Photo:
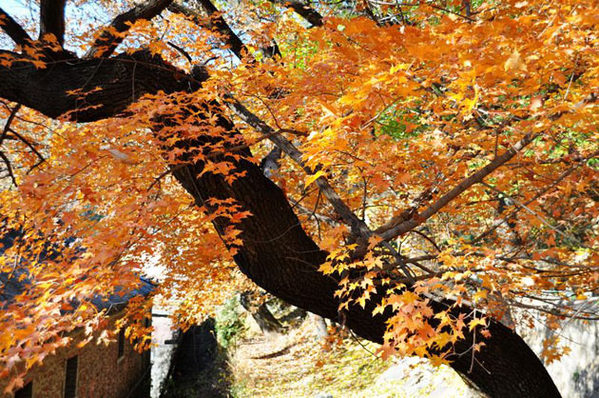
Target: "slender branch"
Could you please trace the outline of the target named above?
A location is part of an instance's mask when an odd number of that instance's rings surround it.
[[[276,4],[283,5],[291,9],[312,25],[317,27],[322,26],[324,23],[322,15],[315,10],[308,4],[301,1],[295,0],[290,1],[284,0],[269,0]]]
[[[488,175],[514,157],[519,151],[530,143],[535,138],[540,134],[531,135],[530,133],[523,137],[520,141],[502,155],[498,157],[496,151],[494,159],[489,164],[461,182],[455,187],[436,202],[420,214],[410,216],[410,212],[415,212],[416,208],[412,208],[403,213],[399,216],[395,217],[375,231],[379,235],[388,240],[411,230],[425,221],[474,184],[481,181]],[[576,104],[574,108],[577,109],[586,103],[595,102],[598,98],[593,92]],[[555,120],[561,116],[565,111],[560,111],[550,116],[550,119]],[[497,228],[500,224],[493,226],[493,230]],[[475,240],[480,240],[480,236]]]
[[[319,176],[315,181],[321,192],[333,207],[335,211],[350,228],[354,237],[358,237],[358,247],[354,252],[354,257],[360,257],[366,253],[370,242],[370,238],[376,236],[368,227],[365,222],[355,215],[343,201],[325,177]],[[228,107],[248,124],[264,134],[308,174],[318,173],[318,169],[314,170],[305,164],[303,158],[303,154],[284,136],[272,128],[250,111],[242,104],[230,95],[226,96]],[[383,241],[381,244],[394,258],[397,264],[404,273],[408,281],[414,282],[413,275],[401,256],[387,241]]]
[[[22,135],[18,133],[14,130],[9,128],[9,132],[13,135],[19,140],[23,142],[26,146],[28,146],[33,153],[38,157],[39,161],[36,165],[32,167],[32,169],[36,167],[45,161],[45,159],[40,152],[36,149],[34,145]]]
[[[145,191],[149,191],[167,175],[173,172],[181,169],[188,166],[188,164],[181,164],[173,167],[169,167],[168,169],[163,172],[157,177],[154,180],[148,187]]]
[[[280,134],[276,134],[277,131],[260,119],[232,96],[227,96],[227,105],[243,120],[248,124],[268,136],[271,141],[280,148],[305,171],[309,174],[314,174],[318,170],[313,170],[307,166],[302,157],[302,153],[285,137]],[[331,204],[337,213],[352,230],[355,235],[368,238],[373,235],[364,222],[357,217],[343,201],[325,177],[318,177],[315,181],[323,194]]]
[[[65,8],[66,0],[42,0],[40,4],[40,30],[39,37],[41,40],[45,34],[53,34],[61,46],[64,44],[65,22]]]
[[[10,161],[6,155],[1,151],[0,152],[0,157],[6,165],[8,174],[8,176],[10,176],[12,183],[16,186],[18,186],[17,183],[16,179],[14,175],[12,167]]]
[[[188,62],[193,65],[193,60],[190,54],[184,49],[169,41],[167,44],[176,50],[185,57]]]
[[[485,166],[461,182],[421,213],[414,216],[408,220],[398,223],[394,220],[384,225],[375,231],[384,239],[388,240],[411,230],[431,217],[448,204],[454,199],[475,184],[480,182],[486,177],[515,156],[521,150],[529,144],[538,134],[534,134],[528,133],[525,136],[508,150]]]
[[[0,25],[3,31],[18,45],[23,46],[33,41],[31,38],[18,22],[17,22],[6,12],[0,7]]]
[[[8,133],[10,129],[11,124],[16,116],[19,110],[20,110],[21,104],[18,104],[12,109],[10,114],[6,121],[2,134],[0,137],[0,146],[1,146]]]
[[[329,225],[334,226],[340,225],[337,221],[325,215],[316,212],[316,207],[312,210],[305,207],[292,201],[291,202],[294,208],[298,209],[298,213],[308,216],[308,219],[313,218],[319,223],[324,222]]]
[[[136,6],[130,10],[117,16],[108,27],[105,28],[92,45],[83,58],[106,57],[111,55],[119,44],[123,41],[125,34],[130,28],[134,22],[144,19],[149,20],[156,16],[172,3],[173,0],[149,0],[144,3]]]
[[[181,14],[191,19],[197,25],[203,28],[219,32],[223,38],[225,43],[238,59],[242,60],[245,57],[250,54],[248,49],[243,42],[224,19],[216,7],[208,0],[196,0],[206,15],[195,9],[176,3],[172,3],[168,8],[169,11]],[[275,43],[275,48],[263,49],[264,56],[271,57],[280,53]],[[249,63],[255,60],[250,58]]]
[[[249,52],[245,45],[238,36],[237,36],[226,22],[219,11],[210,0],[197,0],[198,3],[205,9],[212,21],[214,28],[224,36],[226,44],[230,47],[231,51],[240,59],[242,59],[249,54]]]
[[[540,198],[556,186],[579,167],[583,162],[591,158],[593,158],[599,155],[599,152],[596,152],[582,159],[576,164],[572,166],[566,170],[554,181],[538,193],[533,197],[523,204],[528,205]],[[519,209],[516,209],[506,216],[494,222],[491,227],[490,227],[475,238],[472,243],[478,242],[488,236],[500,226],[505,223],[519,211]]]
[[[549,221],[520,201],[504,192],[491,185],[481,181],[481,184],[498,193],[508,198],[517,206],[522,208],[534,216],[549,228],[565,238],[576,242],[581,244],[578,239],[572,236],[569,236],[564,233],[550,224]]]
[[[421,231],[415,230],[411,230],[410,232],[414,233],[421,236],[422,237],[431,243],[435,249],[439,252],[441,252],[442,251],[433,239]]]

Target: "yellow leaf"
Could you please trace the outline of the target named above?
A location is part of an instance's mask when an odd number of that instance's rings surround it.
[[[384,311],[386,306],[382,304],[378,304],[373,311],[373,315],[382,314],[383,314]]]
[[[429,358],[434,367],[435,366],[446,365],[450,363],[446,360],[446,359],[441,356],[437,355],[433,355]]]
[[[450,333],[442,332],[435,337],[435,343],[440,350],[452,341]]]
[[[367,298],[363,295],[357,299],[358,304],[364,309]]]
[[[484,318],[476,318],[469,322],[468,325],[470,331],[474,330],[478,325],[486,327],[486,319]]]
[[[527,70],[526,65],[522,63],[522,59],[518,50],[516,49],[510,56],[506,61],[504,64],[504,70],[507,71],[523,70]]]
[[[487,291],[485,290],[478,290],[474,295],[473,297],[475,302],[477,302],[487,297]]]
[[[325,173],[321,170],[310,176],[306,179],[305,185],[306,187],[308,186],[320,177],[322,177],[324,174]]]

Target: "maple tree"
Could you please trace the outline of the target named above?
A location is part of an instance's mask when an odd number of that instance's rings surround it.
[[[90,339],[106,318],[90,304],[91,298],[135,285],[149,260],[161,265],[164,275],[159,288],[164,300],[176,304],[180,323],[192,324],[234,289],[248,285],[237,270],[261,287],[292,304],[341,323],[360,336],[382,344],[381,354],[421,355],[449,365],[490,396],[560,396],[545,367],[514,330],[541,316],[554,330],[564,318],[597,319],[589,296],[598,289],[599,151],[597,125],[599,4],[595,1],[440,1],[388,2],[376,0],[303,3],[299,1],[241,1],[234,5],[197,1],[96,2],[72,1],[75,19],[65,21],[66,0],[42,0],[29,6],[39,10],[39,21],[17,21],[8,9],[0,9],[0,23],[6,38],[0,57],[0,113],[5,122],[0,137],[3,184],[0,203],[3,231],[19,231],[19,237],[0,258],[0,272],[29,281],[26,289],[0,312],[0,375],[15,379],[69,340],[68,331],[84,327]],[[548,362],[560,356],[557,336],[552,334],[544,345]],[[140,323],[141,312],[131,308],[130,323]],[[128,327],[128,334],[143,336],[144,329]],[[25,261],[26,273],[14,272]]]

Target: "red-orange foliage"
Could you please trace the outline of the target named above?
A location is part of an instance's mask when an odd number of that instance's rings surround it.
[[[6,101],[0,111],[6,125],[0,139],[4,180],[0,200],[3,228],[23,229],[23,239],[0,257],[0,272],[9,272],[25,257],[31,285],[15,302],[0,311],[2,377],[29,368],[68,340],[64,333],[82,326],[90,331],[102,324],[102,315],[86,304],[92,296],[112,291],[115,287],[132,286],[149,262],[163,267],[159,293],[176,307],[182,323],[194,322],[242,282],[231,257],[244,243],[234,226],[252,214],[230,199],[211,199],[199,206],[169,173],[190,161],[206,163],[203,173],[225,174],[228,184],[243,176],[233,165],[240,148],[251,147],[256,163],[277,144],[285,152],[271,178],[283,189],[305,229],[329,256],[319,271],[339,279],[340,313],[354,305],[364,308],[374,298],[374,314],[392,309],[381,353],[429,356],[441,364],[467,329],[485,331],[488,318],[526,320],[539,311],[556,328],[563,317],[595,318],[589,297],[599,289],[599,195],[598,172],[599,4],[592,0],[445,2],[418,2],[400,7],[367,0],[344,12],[322,4],[323,25],[306,29],[306,22],[276,3],[245,2],[211,18],[164,11],[166,19],[136,20],[128,30],[113,33],[126,38],[118,50],[132,53],[143,47],[187,73],[193,63],[206,62],[210,78],[193,92],[151,93],[133,101],[124,114],[83,124],[71,121],[68,114],[53,121],[33,110]],[[22,46],[20,53],[0,53],[3,69],[29,63],[42,70],[54,67],[40,49],[49,43],[60,48],[53,34]],[[232,43],[219,25],[221,16],[236,28],[245,27],[243,60],[239,62],[218,43]],[[86,52],[98,31],[83,26],[90,20],[83,16],[66,42],[74,52]],[[468,318],[430,308],[435,297],[450,297],[477,310]],[[62,257],[40,262],[35,260],[49,241],[61,248]],[[223,114],[235,122],[245,141],[227,133],[218,121]],[[281,53],[269,59],[259,49],[275,40]],[[218,218],[231,220],[227,230],[215,231],[211,222]],[[80,104],[99,87],[79,87]],[[199,136],[208,138],[195,146],[178,144]],[[546,359],[558,358],[560,351],[550,346]],[[117,15],[107,1],[95,5]],[[62,242],[76,236],[76,244],[67,249]],[[73,301],[84,304],[63,312]],[[474,354],[484,342],[471,347]]]

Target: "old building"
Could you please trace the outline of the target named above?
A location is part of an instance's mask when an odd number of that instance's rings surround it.
[[[141,354],[134,350],[130,342],[121,333],[116,342],[107,345],[90,343],[81,348],[77,348],[78,335],[70,346],[58,350],[56,354],[46,358],[42,364],[27,374],[24,387],[14,393],[14,398],[118,398],[132,397],[144,398],[149,396],[150,378],[150,355],[149,350]],[[9,380],[0,380],[0,391],[2,391]],[[119,313],[112,316],[113,321],[123,314]],[[2,397],[12,397],[6,394]]]
[[[83,331],[77,331],[70,334],[73,339],[69,346],[59,349],[56,353],[45,358],[42,365],[39,365],[26,374],[23,387],[11,394],[3,393],[9,380],[0,380],[0,397],[5,398],[144,398],[149,397],[150,385],[150,351],[139,353],[133,349],[133,345],[121,332],[116,340],[108,345],[91,342],[80,348],[76,346],[84,337]],[[154,285],[143,278],[138,289],[123,294],[97,298],[92,302],[99,310],[106,309],[110,317],[109,327],[114,326],[114,322],[123,316],[125,308],[130,299],[137,296],[147,296],[153,289]],[[0,305],[7,305],[23,288],[22,284],[28,282],[0,273]],[[0,237],[0,257],[5,248],[11,245],[11,236]],[[152,315],[148,313],[147,323]]]

